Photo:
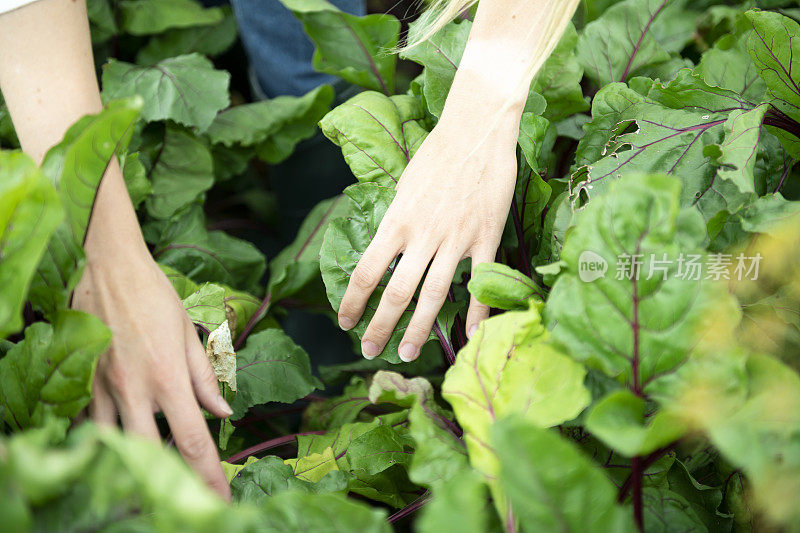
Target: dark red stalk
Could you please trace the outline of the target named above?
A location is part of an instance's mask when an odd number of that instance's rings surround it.
[[[520,267],[523,273],[529,277],[532,275],[528,251],[524,236],[524,229],[520,217],[518,205],[515,197],[512,197],[512,202],[511,211],[518,242],[518,250]]]
[[[234,345],[234,349],[238,351],[255,326],[263,317],[267,308],[269,307],[271,298],[271,293],[268,293],[248,322],[242,332],[236,339]]]
[[[439,341],[449,364],[452,365],[455,363],[455,352],[453,348],[448,341],[446,337],[439,326],[438,323],[434,323],[433,330]]]
[[[431,500],[429,491],[425,491],[421,496],[405,507],[391,515],[388,519],[388,523],[393,523],[417,511]]]
[[[234,463],[241,461],[251,456],[261,452],[287,444],[291,443],[295,440],[297,436],[312,435],[319,435],[324,434],[324,431],[311,431],[283,436],[268,440],[248,448],[234,455],[227,459],[227,462]]]
[[[632,462],[631,472],[633,499],[634,520],[639,531],[643,531],[643,513],[642,490],[642,484],[644,471],[641,458],[639,457],[633,457]]]

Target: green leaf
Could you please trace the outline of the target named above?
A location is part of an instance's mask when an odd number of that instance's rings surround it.
[[[496,422],[491,430],[492,441],[500,461],[500,485],[504,488],[523,531],[557,531],[616,532],[636,531],[631,512],[616,503],[617,489],[601,470],[571,444],[552,431],[538,427],[517,417]]]
[[[206,25],[172,29],[151,38],[147,45],[139,49],[135,59],[138,64],[151,65],[167,58],[196,52],[210,57],[214,57],[227,51],[236,41],[237,33],[236,20],[230,7],[222,7],[224,17],[220,22]]]
[[[663,412],[652,414],[646,422],[646,408],[645,401],[628,390],[619,390],[610,393],[595,404],[586,416],[585,423],[586,427],[591,433],[610,447],[628,457],[645,455],[674,442],[684,435],[687,429],[681,421]]]
[[[119,0],[118,7],[121,18],[121,28],[128,33],[134,35],[143,35],[156,34],[172,28],[183,28],[191,26],[199,26],[219,23],[223,18],[223,11],[219,8],[203,8],[202,4],[193,0]]]
[[[103,95],[105,100],[138,94],[143,98],[142,117],[145,121],[172,120],[189,127],[196,127],[202,132],[208,128],[218,112],[229,105],[228,89],[230,74],[213,68],[213,64],[206,58],[196,53],[164,59],[152,66],[138,66],[112,59],[104,66],[102,75]]]
[[[121,162],[125,183],[134,208],[138,208],[141,203],[153,192],[152,184],[148,179],[146,175],[146,171],[140,159],[139,152],[126,154]]]
[[[754,203],[746,207],[740,214],[740,218],[743,229],[749,232],[758,233],[769,233],[780,228],[789,221],[800,214],[800,202],[785,200],[783,196],[779,193],[775,193],[758,198]]]
[[[644,523],[647,530],[659,533],[671,533],[679,531],[690,531],[703,532],[707,531],[703,523],[692,508],[691,504],[679,494],[664,488],[648,487],[643,490]]]
[[[460,472],[447,483],[438,484],[433,492],[433,500],[423,508],[422,513],[416,523],[416,530],[420,533],[483,533],[489,530],[489,516],[487,507],[486,488],[480,476],[469,470],[465,470]]]
[[[333,454],[333,449],[330,446],[320,453],[312,453],[296,459],[288,459],[283,462],[292,468],[292,474],[301,480],[311,483],[317,483],[329,473],[338,470],[336,460]]]
[[[767,87],[772,98],[772,104],[795,120],[800,122],[800,81],[791,74],[800,71],[800,25],[790,18],[775,12],[752,10],[747,12],[746,16],[753,26],[753,31],[747,39],[747,48],[760,75]]]
[[[183,128],[167,125],[163,143],[154,161],[150,176],[153,187],[152,194],[147,200],[146,204],[148,212],[153,218],[168,219],[203,195],[214,183],[214,173],[212,157],[208,147],[199,139]]]
[[[354,376],[344,390],[342,394],[319,402],[311,403],[304,413],[304,427],[309,430],[331,430],[352,422],[356,421],[360,413],[367,407],[371,405],[368,395],[368,388],[363,379]]]
[[[409,472],[410,479],[415,483],[435,488],[455,483],[459,473],[468,467],[468,459],[464,442],[455,434],[455,426],[445,418],[423,402],[418,402],[409,410],[409,433],[415,442],[415,452],[412,457]]]
[[[266,533],[306,533],[312,531],[323,533],[334,533],[346,531],[356,531],[360,533],[389,533],[391,529],[386,519],[386,512],[334,494],[308,494],[300,492],[286,491],[266,500],[261,512],[261,520],[257,529]]]
[[[681,187],[677,180],[664,176],[631,174],[615,183],[608,194],[592,200],[580,214],[577,224],[569,234],[561,253],[562,271],[550,293],[546,309],[547,323],[558,323],[553,332],[554,340],[564,345],[573,357],[638,391],[645,387],[658,375],[672,371],[685,360],[695,347],[709,321],[732,327],[739,320],[740,312],[722,284],[708,280],[701,246],[705,238],[705,227],[696,209],[680,208]],[[588,270],[588,264],[602,265],[602,269]],[[690,266],[693,256],[699,272]]]
[[[6,424],[15,429],[23,429],[30,426],[41,425],[49,416],[72,417],[87,405],[91,397],[91,384],[97,359],[110,345],[111,333],[100,320],[91,315],[77,311],[63,310],[56,313],[53,326],[39,321],[25,330],[25,339],[13,347],[0,362],[0,403],[6,407],[3,412]]]
[[[518,309],[526,309],[529,305],[529,299],[541,300],[543,293],[533,280],[518,271],[500,263],[486,263],[476,266],[468,285],[469,292],[482,303],[494,308],[507,310]]]
[[[197,282],[209,281],[237,287],[248,288],[253,287],[261,277],[265,269],[265,258],[251,243],[230,236],[221,231],[206,231],[203,211],[198,205],[189,209],[178,218],[170,221],[160,232],[153,256],[162,264],[182,272]]]
[[[48,242],[63,216],[58,197],[53,187],[42,175],[32,160],[19,152],[0,151],[0,258],[0,284],[3,288],[0,298],[0,339],[23,328],[22,312],[30,285],[38,264],[47,248]]]
[[[687,0],[626,0],[617,3],[605,11],[602,16],[588,24],[578,40],[577,56],[587,75],[601,87],[612,82],[626,81],[633,76],[646,74],[648,68],[669,61],[671,53],[677,53],[690,41],[695,28],[695,14],[686,8]]]
[[[305,127],[313,133],[317,123],[329,109],[334,97],[334,92],[331,86],[323,85],[300,97],[288,96],[280,96],[276,98],[232,107],[218,114],[206,132],[213,143],[221,143],[229,147],[236,145],[250,146],[265,142],[274,137],[286,136],[289,130]]]
[[[355,177],[361,182],[373,182],[383,185],[395,185],[399,180],[403,171],[427,135],[423,122],[425,113],[418,98],[405,95],[388,97],[375,92],[363,92],[328,113],[319,124],[325,136],[342,148],[342,152]]]
[[[552,121],[557,121],[587,110],[589,106],[583,95],[582,89],[580,84],[583,78],[584,70],[576,55],[576,48],[578,41],[578,35],[574,25],[568,24],[560,41],[536,77],[531,89],[545,97],[547,107],[544,113],[544,117]]]
[[[291,403],[307,395],[317,388],[321,388],[322,384],[312,375],[308,354],[300,347],[293,343],[287,335],[278,329],[269,329],[248,337],[246,344],[237,354],[237,394],[231,406],[234,411],[233,419],[241,418],[249,407],[270,402]]]
[[[410,50],[405,50],[401,53],[401,57],[415,62],[424,67],[421,79],[424,98],[429,112],[436,117],[440,117],[447,97],[463,53],[472,24],[470,20],[460,20],[446,25],[435,34]],[[413,39],[415,35],[424,30],[420,20],[409,25],[409,38]]]
[[[530,310],[510,312],[485,320],[467,344],[459,353],[455,363],[447,372],[442,387],[442,395],[452,406],[463,431],[472,466],[486,477],[500,514],[504,514],[503,496],[496,481],[498,467],[496,454],[489,441],[489,429],[496,420],[511,414],[518,414],[533,423],[546,428],[575,418],[590,402],[589,392],[583,385],[585,371],[583,367],[545,342],[548,335],[541,323],[537,308],[533,306]]]
[[[52,316],[57,309],[67,307],[71,293],[80,279],[84,262],[83,244],[90,218],[97,188],[112,158],[124,151],[131,137],[142,103],[140,98],[130,98],[109,103],[99,114],[83,117],[68,129],[62,141],[51,149],[45,157],[41,168],[42,172],[56,187],[66,216],[57,228],[48,245],[48,250],[38,268],[38,274],[32,281],[30,295],[31,302],[48,316]]]
[[[292,244],[282,250],[270,263],[270,278],[267,291],[275,302],[283,298],[293,295],[302,289],[315,279],[319,278],[319,258],[323,240],[330,221],[346,215],[349,208],[347,197],[341,195],[318,203],[306,217],[301,226],[295,239]]]
[[[322,478],[319,483],[310,483],[295,476],[291,465],[285,463],[283,459],[273,456],[268,456],[261,459],[250,461],[240,468],[231,481],[231,485],[234,501],[239,502],[248,502],[260,504],[276,494],[288,491],[314,493],[337,492],[346,490],[346,481],[344,477],[338,470]]]
[[[194,292],[183,298],[182,297],[183,306],[193,323],[200,326],[208,332],[215,331],[227,318],[225,303],[225,288],[215,284],[205,283]]]
[[[400,30],[400,23],[395,17],[387,14],[374,14],[360,17],[343,12],[326,0],[279,0],[302,22],[306,33],[316,45],[313,61],[314,68],[318,71],[338,76],[351,83],[372,90],[378,90],[388,95],[394,92],[396,57],[391,51],[397,44]]]

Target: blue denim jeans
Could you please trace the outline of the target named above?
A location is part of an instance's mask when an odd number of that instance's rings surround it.
[[[316,72],[312,66],[312,60],[314,45],[305,34],[301,22],[278,0],[231,0],[239,26],[240,36],[250,61],[252,82],[256,93],[263,93],[259,96],[272,98],[279,95],[301,95],[325,83],[332,83],[338,79],[333,76]],[[366,13],[365,0],[329,0],[337,7],[351,14],[362,15]]]

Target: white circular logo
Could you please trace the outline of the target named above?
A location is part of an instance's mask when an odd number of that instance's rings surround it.
[[[605,259],[594,251],[586,250],[580,254],[578,264],[578,274],[580,279],[584,282],[592,282],[600,278],[604,277],[608,269],[608,265]]]

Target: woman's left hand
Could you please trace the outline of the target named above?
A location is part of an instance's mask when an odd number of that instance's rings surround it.
[[[464,112],[448,110],[409,163],[397,185],[395,198],[386,213],[374,238],[354,270],[338,312],[339,324],[345,330],[351,329],[360,320],[368,300],[388,268],[398,255],[403,254],[384,292],[378,307],[363,336],[361,346],[363,355],[370,360],[382,352],[402,314],[409,305],[429,265],[414,313],[399,347],[399,356],[404,362],[416,359],[448,294],[458,262],[467,257],[471,258],[473,271],[477,264],[493,261],[509,211],[516,175],[516,144],[520,116],[512,109],[487,116],[498,118],[495,128],[486,128],[486,108]],[[472,297],[465,327],[470,337],[480,322],[488,316],[488,308]]]

